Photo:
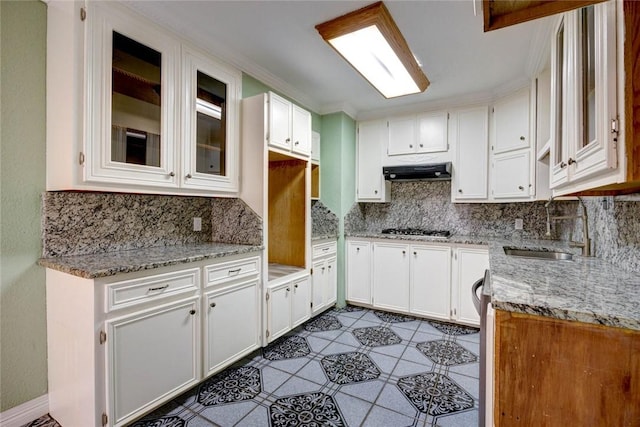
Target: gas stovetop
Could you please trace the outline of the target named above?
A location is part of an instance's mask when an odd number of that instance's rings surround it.
[[[381,234],[405,235],[422,236],[429,236],[434,237],[447,238],[451,235],[450,231],[442,230],[432,230],[416,228],[389,228],[381,230]]]

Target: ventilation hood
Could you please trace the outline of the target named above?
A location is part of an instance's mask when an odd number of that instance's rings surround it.
[[[443,163],[423,164],[399,166],[383,166],[383,171],[384,179],[390,181],[413,181],[436,180],[451,180],[451,162],[445,162]]]

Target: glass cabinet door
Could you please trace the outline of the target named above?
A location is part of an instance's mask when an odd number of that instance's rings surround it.
[[[551,187],[564,183],[568,180],[567,148],[566,135],[567,137],[566,118],[567,100],[566,96],[567,92],[567,32],[565,19],[563,17],[558,23],[554,35],[552,45],[551,68],[552,78],[551,97],[552,101],[551,110],[551,137],[552,139],[550,157],[551,163]]]
[[[237,191],[237,166],[236,147],[239,133],[237,127],[238,120],[237,116],[239,97],[237,93],[241,76],[236,72],[229,70],[196,51],[184,48],[183,57],[183,75],[185,79],[185,87],[183,107],[184,141],[184,155],[182,183],[184,187],[207,189],[222,191]]]

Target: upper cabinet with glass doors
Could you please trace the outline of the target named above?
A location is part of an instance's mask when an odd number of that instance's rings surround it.
[[[51,154],[47,166],[47,190],[68,190],[72,189],[175,194],[214,195],[238,192],[237,152],[239,128],[238,111],[241,74],[181,41],[175,36],[147,21],[122,5],[96,2],[87,3],[52,1],[48,11],[48,41],[47,152]],[[57,110],[72,110],[71,116]]]
[[[617,137],[618,121],[616,87],[617,76],[616,35],[616,1],[597,4],[562,14],[557,23],[552,44],[552,97],[551,120],[552,134],[551,157],[551,188],[555,189],[615,170],[617,166]]]

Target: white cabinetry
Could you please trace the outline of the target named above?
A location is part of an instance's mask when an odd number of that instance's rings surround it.
[[[318,132],[312,131],[311,144],[311,161],[316,164],[320,164],[321,154],[321,136]]]
[[[492,194],[495,199],[523,199],[528,200],[530,194],[533,188],[531,181],[531,150],[525,149],[493,156],[492,167]]]
[[[384,180],[382,172],[382,157],[384,148],[386,144],[386,122],[380,120],[376,121],[358,122],[357,149],[357,188],[356,190],[358,202],[388,202],[390,199],[390,182]]]
[[[78,11],[81,3],[56,1],[48,4],[47,68],[47,190],[89,190],[173,194],[211,195],[236,193],[238,189],[239,108],[241,73],[213,59],[172,34],[139,16],[127,7],[110,2],[92,2],[84,4],[87,19],[83,22]],[[215,97],[207,98],[210,114],[199,117],[203,103],[195,89],[202,88],[197,71],[207,75],[217,88],[203,88]],[[207,135],[208,142],[200,142],[200,135]]]
[[[421,246],[413,245],[411,249],[411,296],[409,312],[417,315],[448,320],[450,316],[451,270],[451,248],[446,246]]]
[[[451,301],[452,309],[451,315],[453,320],[463,323],[474,325],[479,325],[480,319],[472,300],[471,287],[476,281],[484,276],[485,270],[489,268],[489,257],[487,247],[477,246],[465,246],[454,248],[454,255]]]
[[[86,279],[50,269],[46,269],[47,303],[48,381],[49,413],[64,426],[123,426],[188,389],[205,377],[222,369],[260,346],[260,317],[259,294],[261,272],[259,255],[245,254],[221,258],[215,262],[201,261],[188,264],[189,268],[174,266],[95,279]]]
[[[315,315],[335,304],[337,297],[337,260],[336,256],[337,250],[337,244],[334,239],[333,241],[314,244],[312,248],[312,296],[311,305],[312,315]]]
[[[266,341],[271,342],[281,336],[310,318],[311,314],[311,283],[308,275],[306,272],[300,275],[292,275],[288,276],[281,281],[280,280],[270,283],[266,293],[267,309],[267,318]]]
[[[311,114],[305,110],[274,93],[269,92],[269,116],[268,143],[270,147],[293,153],[305,157],[309,157],[311,152]]]
[[[388,121],[388,155],[418,154],[443,151],[447,151],[448,147],[447,134],[447,126],[448,116],[446,112],[440,112],[436,113],[425,113],[403,117],[391,118]]]
[[[617,67],[616,44],[616,9],[618,2],[609,1],[564,13],[559,17],[552,42],[552,100],[551,186],[557,196],[585,188],[616,182],[618,163],[616,142],[618,134],[616,80]]]
[[[493,114],[493,133],[492,150],[494,154],[498,154],[510,151],[529,148],[531,139],[530,132],[530,92],[529,88],[525,88],[514,93],[495,102],[492,108]]]
[[[372,296],[371,292],[372,286],[372,243],[368,241],[352,240],[348,239],[346,243],[346,268],[347,272],[346,287],[346,300],[352,302],[360,304],[369,305],[372,303]]]
[[[410,264],[409,249],[409,244],[379,242],[375,242],[373,246],[373,306],[387,310],[407,312],[409,309],[409,281],[410,275],[409,268]]]
[[[486,200],[488,195],[488,110],[486,106],[476,108],[461,110],[454,113],[452,120],[455,120],[453,131],[454,144],[456,149],[452,186],[452,201]]]

